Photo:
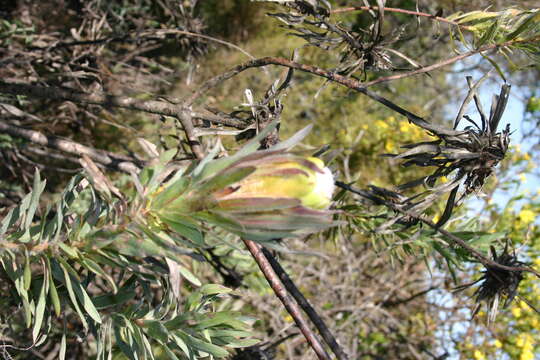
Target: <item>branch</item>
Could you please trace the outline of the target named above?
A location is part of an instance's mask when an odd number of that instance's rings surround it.
[[[8,124],[4,122],[0,122],[0,131],[7,133],[13,136],[23,138],[33,143],[48,147],[79,156],[86,155],[98,163],[115,170],[119,170],[128,173],[138,173],[143,166],[141,162],[130,157],[92,148],[72,141],[59,138],[55,136],[47,136],[39,132]]]
[[[262,248],[262,252],[285,287],[288,292],[292,295],[298,304],[305,312],[318,330],[326,343],[327,343],[338,360],[344,360],[348,359],[348,355],[341,348],[333,335],[324,322],[320,317],[315,310],[304,296],[299,290],[280,264],[270,252],[266,248]]]
[[[201,144],[198,140],[194,130],[195,130],[192,120],[191,116],[187,110],[180,108],[177,117],[181,123],[187,138],[187,142],[196,158],[200,160],[204,158],[204,154],[202,149]]]
[[[380,305],[384,307],[390,307],[397,306],[403,304],[405,304],[417,298],[425,295],[429,293],[430,291],[438,289],[438,287],[436,286],[432,286],[422,291],[416,293],[404,299],[386,300],[381,302]]]
[[[146,112],[166,116],[176,117],[178,110],[176,105],[165,101],[148,100],[144,101],[130,97],[120,96],[97,92],[90,94],[84,93],[76,90],[64,88],[48,87],[30,84],[14,83],[9,83],[0,81],[0,93],[23,95],[34,98],[64,100],[75,102],[102,106],[105,107],[115,107]]]
[[[210,89],[219,85],[225,81],[237,75],[246,70],[253,68],[261,67],[269,65],[277,65],[295,69],[322,77],[362,93],[376,101],[407,117],[411,122],[425,121],[420,117],[406,110],[377,94],[372,92],[366,88],[365,84],[352,78],[340,75],[330,71],[310,65],[302,64],[284,58],[270,57],[265,57],[241,64],[226,72],[210,79],[204,83],[185,101],[184,106],[190,106],[200,97]]]
[[[212,88],[248,69],[253,68],[262,67],[268,65],[275,65],[287,67],[316,75],[345,86],[349,88],[360,92],[378,101],[366,88],[380,83],[387,82],[429,72],[452,64],[456,62],[477,54],[518,43],[525,43],[538,41],[540,37],[536,37],[525,39],[514,39],[503,43],[493,44],[489,44],[428,66],[424,67],[400,74],[383,77],[367,82],[362,82],[352,78],[345,76],[314,66],[295,62],[284,58],[274,57],[266,57],[253,60],[247,62],[239,65],[224,73],[216,76],[208,80],[195,91],[186,101],[184,105],[189,106],[205,93]]]
[[[261,246],[253,241],[244,239],[244,243],[256,261],[259,267],[273,290],[295,322],[314,351],[320,360],[330,360],[330,356],[326,352],[318,339],[308,326],[302,315],[299,307],[290,297],[285,289],[262,251]]]
[[[226,41],[205,35],[177,29],[159,29],[155,30],[146,30],[142,32],[138,32],[121,36],[103,38],[92,40],[79,41],[63,42],[59,42],[52,46],[36,47],[39,50],[49,51],[58,48],[89,45],[100,45],[105,43],[118,42],[131,42],[138,41],[142,38],[150,36],[179,35],[183,35],[200,38],[204,40],[215,42],[237,50],[241,52],[249,58],[254,59],[252,55],[243,49],[236,45]]]
[[[394,211],[404,214],[420,221],[441,234],[451,242],[466,250],[484,266],[507,271],[518,272],[529,272],[540,278],[540,273],[533,269],[527,266],[513,267],[502,265],[488,258],[480,252],[466,243],[465,241],[451,233],[441,228],[434,223],[422,217],[401,209],[392,203],[381,199],[381,203]],[[335,181],[336,186],[366,198],[366,194],[362,190],[356,189],[351,186],[340,181]]]
[[[454,21],[438,16],[427,13],[409,10],[399,8],[383,7],[384,12],[391,12],[407,14],[424,17],[428,17],[429,19],[450,24],[459,27],[464,30],[470,31],[472,29],[468,26],[462,25]],[[376,6],[355,6],[351,7],[336,9],[331,11],[332,14],[342,13],[354,11],[358,10],[363,11],[376,10],[377,12],[379,8]]]
[[[141,100],[130,97],[113,95],[99,92],[89,94],[71,89],[39,86],[30,84],[10,83],[0,81],[0,93],[20,95],[36,98],[62,100],[70,101],[78,103],[97,105],[104,107],[114,107],[121,108],[166,116],[175,117],[181,122],[189,144],[195,156],[200,159],[204,156],[200,145],[194,132],[194,128],[191,118],[191,111],[185,107],[170,102],[153,100]],[[210,118],[207,120],[211,121],[214,119]]]

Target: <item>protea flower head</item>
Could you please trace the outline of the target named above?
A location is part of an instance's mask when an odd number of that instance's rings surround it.
[[[267,240],[314,232],[335,225],[332,221],[332,212],[327,210],[330,204],[334,187],[333,175],[319,158],[296,155],[289,152],[289,148],[308,133],[308,127],[291,139],[266,150],[256,151],[261,134],[233,156],[212,160],[212,153],[195,167],[185,173],[176,176],[150,197],[149,211],[160,222],[174,230],[178,224],[194,227],[194,223],[203,222],[220,227],[252,240]]]

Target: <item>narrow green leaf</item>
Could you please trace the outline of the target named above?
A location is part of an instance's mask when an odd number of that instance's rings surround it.
[[[178,270],[186,280],[187,280],[191,283],[196,286],[201,286],[201,282],[200,281],[193,273],[183,266],[179,264],[178,269]]]
[[[475,11],[471,11],[473,12],[466,13],[459,17],[454,20],[460,24],[468,23],[472,22],[479,23],[490,20],[491,19],[498,16],[500,14],[496,12]]]
[[[93,300],[94,306],[98,309],[102,309],[107,308],[113,306],[118,306],[123,304],[134,298],[136,294],[134,290],[135,287],[129,286],[131,287],[122,288],[115,294],[107,294],[95,297]]]
[[[142,341],[144,345],[144,348],[146,352],[150,357],[153,360],[155,359],[154,355],[154,351],[153,348],[148,339],[143,332],[142,334],[142,332],[138,326],[135,330],[140,332],[141,334]]]
[[[183,339],[179,336],[173,333],[172,335],[171,333],[172,340],[184,353],[189,359],[194,359],[195,355],[187,345]]]
[[[222,294],[229,293],[232,291],[231,289],[221,285],[217,284],[205,284],[197,291],[204,295],[209,295]]]
[[[104,279],[110,284],[112,288],[115,294],[118,290],[116,283],[113,278],[102,269],[101,266],[89,258],[87,257],[81,259],[80,262],[83,266],[98,276]]]
[[[221,313],[213,314],[213,317],[201,321],[197,324],[195,328],[199,330],[202,330],[220,325],[226,325],[236,329],[246,329],[246,324],[234,318],[234,313],[223,312]]]
[[[135,356],[136,352],[136,349],[135,349],[127,343],[124,340],[120,332],[120,330],[121,330],[119,326],[114,326],[114,333],[116,341],[116,344],[125,355],[131,360],[137,360]]]
[[[190,183],[190,179],[186,177],[187,178],[182,178],[178,179],[175,183],[169,185],[162,191],[152,200],[151,204],[151,208],[157,210],[161,209],[165,206],[170,202],[182,195]]]
[[[59,296],[54,281],[53,277],[49,258],[45,258],[46,261],[47,275],[49,279],[49,285],[50,283],[49,290],[49,294],[55,313],[57,317],[60,317],[61,313],[61,308]]]
[[[230,354],[226,350],[221,347],[201,340],[189,335],[184,332],[180,332],[182,337],[184,338],[187,343],[198,350],[203,351],[216,357],[223,358],[221,357],[226,357]]]
[[[202,194],[206,193],[210,193],[224,188],[229,185],[233,184],[243,179],[255,171],[255,167],[249,166],[248,167],[236,168],[228,169],[224,171],[219,173],[207,181],[197,189],[197,192]]]
[[[179,360],[179,358],[175,355],[173,351],[171,351],[169,347],[166,344],[162,343],[161,346],[169,358],[173,360]]]
[[[526,33],[531,30],[540,27],[540,11],[536,10],[526,17],[524,21],[522,21],[518,27],[506,36],[506,41],[512,40],[522,34]]]
[[[59,355],[59,360],[65,360],[66,350],[67,346],[66,335],[66,331],[64,328],[64,332],[63,332],[60,346]]]
[[[77,258],[79,255],[78,251],[70,246],[63,242],[57,242],[57,244],[60,248],[63,251],[71,258]]]
[[[485,58],[488,62],[490,62],[493,67],[494,67],[501,78],[506,82],[507,82],[505,75],[500,66],[493,60],[488,56],[483,54],[484,53],[480,53],[481,56]]]
[[[237,348],[249,347],[257,344],[261,341],[257,339],[236,339],[232,341],[231,341],[226,344],[228,347]]]
[[[58,266],[62,272],[64,285],[65,285],[68,292],[68,295],[75,310],[79,316],[81,320],[82,324],[85,329],[88,329],[88,324],[84,315],[78,303],[77,298],[74,291],[71,277],[68,271],[64,266],[64,264],[60,263],[52,262],[53,267]]]
[[[34,319],[34,325],[32,333],[33,341],[36,341],[40,331],[42,324],[44,316],[45,310],[46,300],[49,289],[49,275],[46,269],[46,266],[44,266],[44,273],[42,286],[40,291]]]
[[[23,302],[23,307],[25,318],[26,327],[29,329],[32,323],[32,315],[34,311],[35,306],[33,300],[31,303],[26,296],[22,298]]]
[[[74,281],[75,289],[74,287],[75,292],[82,304],[88,315],[97,323],[101,323],[101,318],[91,299],[85,290],[79,282]]]
[[[29,290],[31,283],[32,276],[31,271],[30,264],[29,255],[27,252],[25,255],[25,263],[23,279],[24,287],[25,290]]]
[[[490,43],[495,37],[499,28],[500,24],[498,19],[497,19],[484,34],[478,41],[475,48],[479,48],[486,44]]]
[[[168,341],[169,333],[169,332],[162,322],[154,320],[145,320],[144,323],[144,328],[145,328],[148,335],[153,338],[165,343]]]
[[[179,221],[173,221],[168,218],[169,217],[161,219],[175,232],[182,236],[186,238],[198,246],[204,246],[205,244],[204,240],[203,235],[197,228],[184,224]]]
[[[26,213],[25,220],[24,229],[29,229],[38,206],[40,197],[45,187],[46,179],[41,182],[40,173],[36,167],[34,174],[33,188],[31,194],[31,196],[27,212]]]

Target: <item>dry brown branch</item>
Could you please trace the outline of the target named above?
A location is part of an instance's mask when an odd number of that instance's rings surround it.
[[[130,157],[96,149],[77,143],[73,141],[64,139],[54,136],[47,136],[39,132],[8,124],[4,122],[0,122],[0,130],[13,136],[23,138],[37,144],[79,156],[86,155],[96,162],[109,168],[122,171],[128,173],[138,173],[144,164]]]
[[[153,29],[124,35],[122,36],[108,37],[92,40],[64,42],[60,42],[48,47],[36,47],[40,50],[49,51],[58,48],[77,46],[100,45],[113,42],[117,42],[140,41],[137,39],[154,36],[159,37],[163,37],[167,35],[183,35],[200,38],[209,41],[218,43],[239,51],[248,57],[254,59],[252,55],[245,50],[238,46],[229,42],[209,36],[205,35],[177,29]]]
[[[302,293],[297,287],[277,260],[267,249],[263,248],[262,250],[265,256],[285,287],[287,291],[291,294],[298,304],[306,313],[315,326],[338,360],[344,360],[348,359],[348,355],[344,351],[339,345],[331,332],[321,317],[317,313],[313,307]]]
[[[451,20],[438,16],[427,13],[416,11],[398,8],[384,7],[384,12],[391,12],[400,13],[418,16],[422,17],[426,17],[433,20],[449,24],[456,26],[459,26],[463,30],[470,30],[470,27],[463,25]],[[332,14],[344,13],[354,11],[366,11],[373,10],[378,11],[378,6],[354,6],[352,7],[342,8],[336,9],[331,11]]]
[[[237,66],[226,72],[216,76],[208,80],[195,91],[186,101],[183,105],[188,106],[192,104],[205,93],[212,88],[248,69],[253,68],[262,67],[268,65],[276,65],[298,70],[316,75],[345,86],[349,88],[363,93],[367,95],[367,88],[377,84],[396,80],[428,72],[439,69],[474,55],[493,50],[513,44],[517,42],[532,42],[536,41],[540,38],[533,38],[524,40],[512,40],[499,44],[490,44],[464,53],[428,66],[399,74],[383,77],[367,82],[362,82],[353,78],[334,73],[334,72],[311,65],[298,63],[288,59],[276,57],[266,57],[253,60]]]
[[[97,92],[89,94],[74,90],[63,88],[46,87],[32,84],[10,83],[0,81],[0,92],[8,94],[23,95],[33,98],[65,100],[77,103],[81,103],[97,105],[105,107],[115,107],[174,117],[178,115],[178,107],[170,102],[151,100],[141,100],[130,97],[120,96]]]
[[[39,86],[30,84],[10,83],[0,81],[0,92],[17,95],[24,95],[35,98],[52,99],[58,99],[81,103],[97,105],[104,107],[115,107],[174,117],[178,119],[182,125],[189,144],[195,156],[200,159],[204,156],[200,145],[194,132],[194,127],[191,119],[192,115],[190,110],[184,107],[166,101],[150,100],[141,100],[125,96],[119,96],[97,92],[90,94],[68,89]],[[209,121],[215,120],[215,117],[207,117]]]
[[[326,360],[330,360],[330,356],[326,353],[319,340],[309,327],[303,317],[299,307],[289,295],[268,261],[262,251],[261,246],[253,241],[244,239],[244,243],[257,263],[274,292],[280,300],[288,312],[290,314],[319,359]]]

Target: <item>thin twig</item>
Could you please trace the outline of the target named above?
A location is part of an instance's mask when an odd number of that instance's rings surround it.
[[[0,81],[0,93],[23,95],[36,98],[57,99],[102,106],[103,107],[115,107],[140,111],[177,118],[182,125],[189,145],[195,156],[200,159],[204,156],[199,142],[194,132],[194,128],[191,118],[191,111],[185,107],[165,101],[149,100],[143,101],[132,97],[120,96],[97,92],[89,94],[70,89],[40,86],[31,84],[9,83]]]
[[[246,246],[256,261],[259,267],[273,290],[295,322],[303,334],[309,344],[317,355],[318,359],[327,360],[331,359],[316,336],[308,326],[302,315],[299,307],[289,295],[262,251],[261,246],[253,241],[244,239],[243,241]]]
[[[408,297],[404,299],[386,300],[381,302],[380,305],[384,307],[392,307],[407,303],[419,297],[423,296],[427,294],[433,290],[436,290],[440,287],[436,286],[432,286],[424,290],[411,295]]]
[[[441,228],[434,223],[421,216],[416,215],[405,210],[401,209],[391,202],[382,199],[379,201],[392,210],[414,218],[425,224],[441,234],[453,243],[468,251],[470,255],[477,259],[481,263],[486,266],[507,271],[520,272],[529,272],[540,278],[540,273],[537,271],[527,266],[513,267],[502,265],[490,259],[477,250],[466,243],[465,241],[451,233]],[[340,181],[335,181],[336,186],[366,198],[367,194],[362,191]]]
[[[384,7],[384,12],[391,12],[407,14],[429,18],[429,19],[450,24],[456,26],[460,27],[462,29],[468,31],[472,29],[468,26],[463,25],[451,20],[438,16],[427,13],[404,9],[398,8]],[[332,14],[342,13],[360,10],[361,11],[366,11],[373,10],[378,11],[378,6],[355,6],[353,7],[342,8],[336,9],[331,11]]]
[[[177,118],[181,123],[185,133],[187,140],[188,144],[196,158],[200,160],[200,159],[204,158],[204,155],[201,144],[197,138],[191,116],[187,110],[180,108],[178,111]]]
[[[70,140],[62,139],[55,136],[47,136],[37,131],[26,129],[13,125],[8,124],[4,122],[0,122],[0,131],[4,132],[17,137],[23,138],[37,144],[79,156],[86,155],[95,161],[110,168],[128,173],[138,173],[143,165],[138,161],[130,157],[92,148],[75,142]]]
[[[264,255],[283,284],[288,292],[291,294],[298,304],[308,316],[318,330],[324,340],[328,345],[338,360],[344,360],[348,359],[348,356],[339,345],[332,333],[318,314],[305,297],[300,291],[274,256],[265,248],[262,249]]]
[[[118,42],[133,42],[138,41],[142,38],[150,36],[177,35],[176,34],[200,38],[209,41],[215,42],[232,48],[241,52],[249,58],[254,59],[252,55],[245,50],[238,46],[229,42],[209,36],[205,35],[177,29],[159,29],[155,30],[146,30],[142,32],[137,32],[120,36],[102,38],[93,40],[89,40],[65,42],[59,42],[52,46],[36,47],[31,47],[40,50],[49,51],[58,48],[76,46],[100,45],[105,43]]]
[[[11,83],[0,81],[0,93],[23,95],[34,98],[65,100],[77,103],[81,103],[97,105],[105,107],[115,107],[146,112],[161,115],[175,117],[177,116],[178,106],[169,102],[152,100],[140,100],[132,97],[111,95],[106,93],[96,92],[89,94],[72,89],[52,87],[48,87],[30,84],[16,83]]]
[[[249,61],[243,64],[238,65],[230,70],[214,77],[208,80],[199,87],[185,102],[183,106],[189,106],[210,89],[237,75],[242,72],[251,68],[262,67],[268,65],[275,65],[287,67],[316,75],[345,86],[349,88],[361,92],[379,102],[380,96],[374,96],[367,88],[376,84],[404,78],[432,71],[452,64],[458,61],[474,55],[500,47],[506,46],[516,41],[511,41],[501,44],[492,44],[484,46],[478,49],[467,52],[434,64],[411,71],[400,74],[383,77],[367,82],[362,82],[352,78],[338,74],[334,72],[311,65],[298,63],[285,58],[273,57],[266,57]],[[411,115],[400,112],[408,117]],[[388,102],[384,105],[389,106]]]

